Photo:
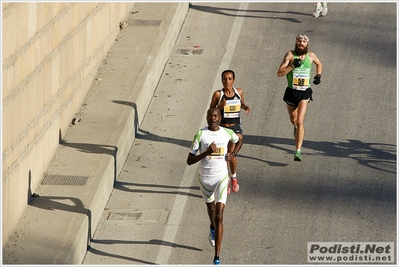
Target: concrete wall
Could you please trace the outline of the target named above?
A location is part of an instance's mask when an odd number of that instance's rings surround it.
[[[124,20],[134,6],[133,2],[103,2],[99,3],[93,2],[11,2],[2,4],[2,120],[2,178],[3,246],[28,203],[31,194],[39,184],[58,146],[60,137],[65,132],[89,89],[98,68],[119,32],[119,23]]]

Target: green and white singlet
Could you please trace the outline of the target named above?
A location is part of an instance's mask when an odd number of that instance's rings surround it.
[[[192,144],[190,153],[195,155],[199,152],[202,153],[207,150],[210,144],[214,141],[217,146],[217,151],[206,157],[201,160],[200,175],[200,179],[206,182],[206,184],[212,185],[217,183],[228,175],[228,170],[226,162],[226,155],[228,148],[228,142],[231,141],[235,143],[239,142],[239,137],[231,130],[227,128],[219,126],[219,131],[210,131],[207,126],[199,130],[194,137]]]
[[[286,75],[288,84],[288,87],[297,90],[305,91],[306,89],[310,87],[310,79],[312,64],[311,62],[308,54],[306,54],[305,59],[301,61],[301,66],[298,67],[294,69]],[[294,58],[298,58],[298,57],[293,50]]]

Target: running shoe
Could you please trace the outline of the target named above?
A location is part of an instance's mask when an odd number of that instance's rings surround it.
[[[302,160],[301,153],[298,151],[296,151],[294,155],[294,161],[301,161]]]
[[[238,180],[237,178],[232,178],[232,190],[235,194],[236,193],[239,191],[239,187]]]
[[[215,244],[215,230],[210,229],[209,240],[209,241],[212,247],[213,246],[214,248]]]
[[[220,257],[215,257],[213,262],[215,266],[216,265],[221,265],[219,258]]]
[[[326,15],[328,11],[327,2],[323,2],[321,3],[322,7],[322,10],[320,14],[321,16],[325,16]]]
[[[294,137],[296,137],[297,128],[294,127]]]
[[[317,3],[314,10],[312,15],[314,16],[312,17],[319,17],[321,12],[322,12],[323,8],[321,2],[317,2]]]

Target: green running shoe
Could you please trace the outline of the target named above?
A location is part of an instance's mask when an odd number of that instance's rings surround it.
[[[294,137],[296,137],[297,128],[294,127]]]
[[[302,160],[301,153],[298,151],[296,151],[294,155],[294,161],[301,161]]]

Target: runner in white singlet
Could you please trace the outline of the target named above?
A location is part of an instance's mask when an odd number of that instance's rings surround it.
[[[195,134],[187,160],[187,164],[191,165],[200,161],[201,163],[199,178],[200,188],[203,197],[207,206],[208,215],[211,223],[210,228],[210,233],[209,238],[211,245],[215,247],[214,263],[221,263],[219,258],[223,233],[223,214],[227,198],[228,172],[228,168],[226,163],[234,158],[235,149],[241,146],[241,139],[231,130],[220,126],[221,114],[219,108],[209,108],[207,112],[207,120],[208,126],[201,129]],[[233,144],[233,152],[228,152],[228,144]]]

